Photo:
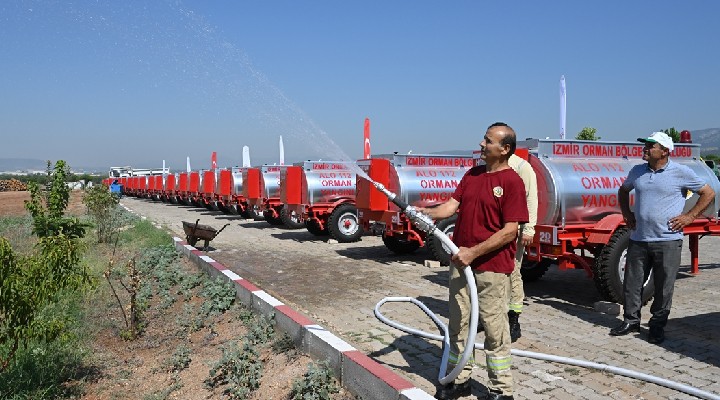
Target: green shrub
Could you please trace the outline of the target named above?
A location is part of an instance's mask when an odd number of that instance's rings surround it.
[[[191,350],[186,344],[180,344],[175,350],[172,355],[163,361],[163,367],[166,372],[177,372],[181,371],[189,366],[191,362]]]
[[[339,387],[326,364],[322,364],[318,366],[311,362],[308,368],[302,379],[295,381],[290,395],[292,400],[329,400],[331,394],[339,393]]]
[[[223,355],[221,359],[212,367],[209,373],[209,378],[205,380],[206,387],[213,388],[223,387],[223,393],[230,399],[245,399],[255,390],[259,387],[262,374],[262,363],[254,346],[245,339],[240,349],[235,342],[228,347],[222,349]]]
[[[77,218],[65,217],[64,213],[69,203],[70,189],[67,185],[67,177],[69,173],[69,166],[62,160],[58,160],[55,165],[54,169],[50,169],[50,164],[48,160],[47,173],[49,180],[44,191],[35,183],[30,183],[28,187],[31,197],[31,201],[26,201],[25,206],[33,218],[33,233],[39,237],[48,237],[62,234],[72,239],[84,237],[87,225],[80,222]]]
[[[63,292],[85,289],[92,281],[89,272],[79,264],[83,246],[75,239],[59,234],[58,236],[40,237],[35,254],[28,256],[20,256],[15,254],[7,241],[0,236],[0,316],[0,347],[0,372],[6,368],[19,348],[24,347],[33,340],[53,341],[65,332],[65,322],[58,316],[54,318],[39,318],[43,310],[59,300]]]
[[[227,281],[221,277],[215,278],[215,280],[205,283],[200,295],[206,299],[201,307],[201,313],[206,316],[216,315],[221,314],[230,309],[230,307],[234,304],[236,293],[233,282]]]
[[[119,216],[121,212],[118,206],[119,201],[119,197],[113,194],[103,185],[96,185],[86,190],[83,198],[83,202],[86,206],[88,215],[95,225],[98,243],[110,243],[118,232],[120,219]]]

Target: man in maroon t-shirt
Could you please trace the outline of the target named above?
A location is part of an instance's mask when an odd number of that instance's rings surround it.
[[[464,342],[468,335],[470,309],[469,296],[464,276],[460,271],[469,265],[473,270],[477,286],[480,322],[485,328],[485,345],[486,361],[489,379],[489,399],[513,399],[513,383],[511,368],[511,340],[507,316],[507,294],[510,276],[514,266],[518,225],[527,222],[529,218],[523,181],[508,164],[509,157],[514,153],[516,145],[516,135],[513,129],[504,123],[495,123],[489,127],[481,143],[481,157],[487,165],[472,168],[465,174],[451,199],[435,208],[418,208],[434,219],[446,218],[458,211],[453,240],[460,250],[453,258],[449,283],[450,291],[450,306],[449,328],[451,339],[450,364],[456,364],[464,350]],[[470,361],[453,383],[439,388],[436,397],[440,399],[453,399],[470,394],[470,378],[472,366]]]

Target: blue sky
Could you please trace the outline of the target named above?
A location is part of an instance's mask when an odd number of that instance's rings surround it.
[[[666,127],[694,130],[719,127],[720,59],[717,23],[720,1],[638,1],[634,2],[536,1],[496,2],[466,1],[121,1],[8,1],[0,4],[0,158],[66,159],[73,166],[133,165],[139,167],[159,167],[164,159],[172,169],[185,169],[185,157],[190,155],[194,169],[208,167],[210,152],[217,151],[220,167],[240,164],[242,145],[249,145],[253,164],[278,161],[278,137],[283,136],[286,163],[307,159],[358,159],[362,153],[363,118],[371,118],[373,153],[406,152],[423,153],[443,150],[476,148],[488,124],[501,120],[512,125],[521,137],[557,137],[559,130],[559,78],[564,74],[567,82],[567,131],[570,138],[585,126],[595,127],[604,140],[631,140]]]

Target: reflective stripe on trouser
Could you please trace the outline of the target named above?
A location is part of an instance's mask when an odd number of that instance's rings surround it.
[[[510,358],[511,342],[507,313],[507,293],[509,289],[509,275],[498,273],[477,271],[474,275],[478,291],[479,318],[485,329],[485,349],[488,375],[489,379],[488,389],[508,394],[512,394],[513,382],[510,368],[511,362]],[[464,276],[457,268],[451,266],[449,285],[450,292],[449,307],[450,311],[449,326],[451,354],[462,354],[468,334],[470,311],[469,296]],[[467,381],[471,376],[472,366],[469,362],[455,380],[457,384]]]
[[[521,313],[523,308],[524,292],[521,270],[522,261],[524,254],[524,246],[522,243],[522,233],[519,232],[518,236],[514,270],[510,276],[509,308],[509,310],[517,313]]]

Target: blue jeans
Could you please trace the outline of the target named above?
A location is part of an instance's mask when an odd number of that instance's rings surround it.
[[[624,279],[624,321],[630,323],[639,323],[641,313],[643,284],[652,270],[655,289],[653,302],[650,309],[652,316],[648,324],[651,327],[665,327],[671,308],[675,280],[680,264],[682,245],[682,240],[651,242],[641,242],[631,240],[627,252],[626,265]]]

